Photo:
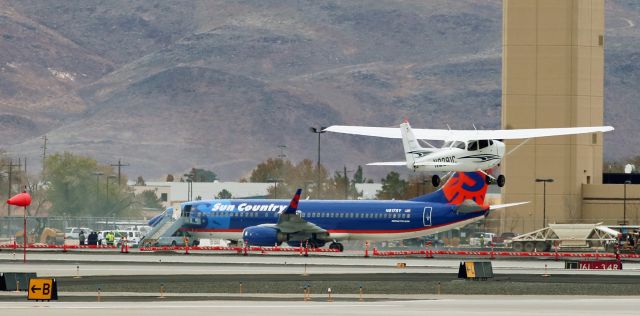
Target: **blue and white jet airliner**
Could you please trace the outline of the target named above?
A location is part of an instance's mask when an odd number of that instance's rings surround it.
[[[480,172],[458,172],[451,177],[442,188],[434,192],[408,200],[300,200],[300,188],[292,200],[233,200],[203,200],[186,202],[181,205],[181,216],[188,218],[188,222],[180,230],[190,233],[194,238],[216,238],[237,241],[241,240],[250,245],[261,246],[273,246],[286,242],[292,246],[298,246],[305,241],[311,247],[323,247],[326,243],[330,243],[329,248],[342,250],[343,246],[339,241],[350,240],[395,240],[419,237],[461,227],[484,218],[491,210],[523,204],[528,202],[488,206],[485,202],[487,186],[485,175]]]

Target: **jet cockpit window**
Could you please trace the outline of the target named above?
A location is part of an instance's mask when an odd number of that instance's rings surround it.
[[[453,147],[461,149],[463,149],[464,151],[465,147],[465,143],[461,141],[455,141],[452,146]]]
[[[470,151],[474,151],[478,150],[478,141],[470,141],[468,144],[467,150]]]
[[[479,140],[479,149],[481,149],[485,148],[489,146],[489,144],[488,140]]]

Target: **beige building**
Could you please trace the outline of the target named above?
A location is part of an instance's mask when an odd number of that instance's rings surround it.
[[[604,47],[604,0],[503,0],[503,56],[502,79],[502,129],[589,126],[603,125]],[[524,230],[529,231],[543,227],[543,216],[546,223],[563,222],[591,222],[605,220],[609,222],[621,219],[622,191],[615,185],[602,185],[603,135],[597,134],[532,139],[508,157],[502,164],[502,173],[507,177],[507,183],[503,189],[503,202],[533,201],[527,205],[497,213],[501,220],[500,231]],[[546,183],[546,195],[544,193],[544,184],[535,179],[553,179],[553,183]],[[507,151],[521,142],[507,141]],[[546,196],[546,211],[543,203]]]

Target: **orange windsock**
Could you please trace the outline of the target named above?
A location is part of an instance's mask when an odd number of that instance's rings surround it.
[[[6,202],[11,205],[25,207],[30,205],[32,200],[31,201],[31,197],[27,192],[23,192],[12,197],[8,200]]]

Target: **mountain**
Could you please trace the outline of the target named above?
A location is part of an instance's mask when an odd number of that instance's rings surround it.
[[[224,179],[234,180],[247,175],[258,162],[279,154],[279,145],[287,145],[286,154],[291,160],[316,159],[317,137],[308,127],[338,124],[393,126],[407,116],[415,127],[450,128],[498,128],[500,124],[501,1],[306,1],[302,0],[186,1],[103,1],[93,0],[50,2],[17,0],[0,2],[1,44],[0,68],[0,147],[39,162],[41,136],[47,134],[50,150],[91,154],[104,163],[122,160],[130,164],[125,171],[133,177],[161,178],[168,173],[180,174],[194,166],[213,170]],[[631,112],[640,93],[635,87],[638,77],[638,6],[632,1],[607,1],[606,122],[617,127],[616,133],[606,137],[606,158],[619,160],[634,153],[639,141],[625,131],[636,129]],[[323,134],[322,139],[322,162],[332,169],[375,161],[400,159],[401,143],[396,141]],[[371,169],[366,171],[376,178],[389,170]]]

